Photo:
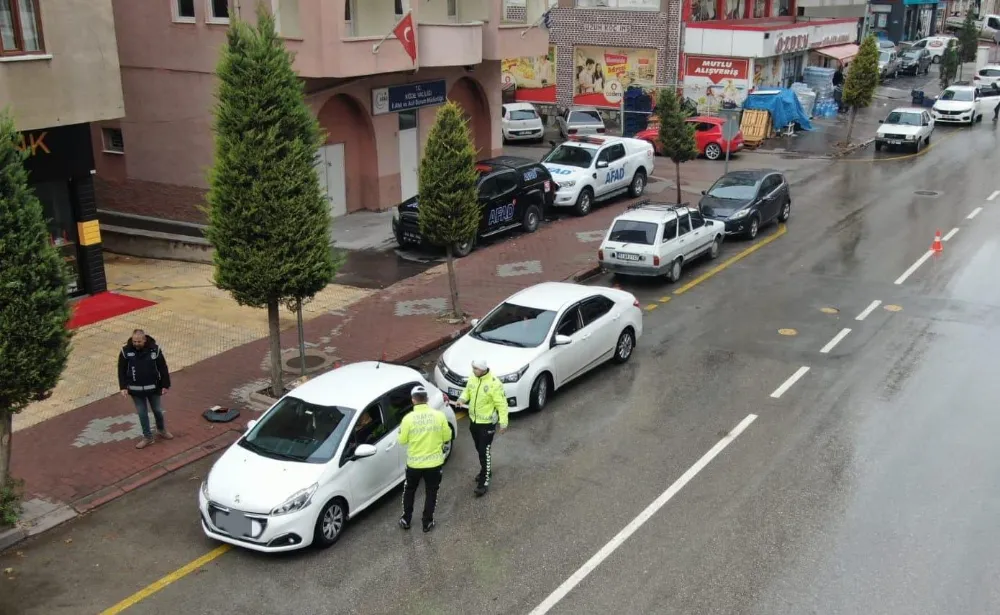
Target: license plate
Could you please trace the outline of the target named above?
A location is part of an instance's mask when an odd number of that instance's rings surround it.
[[[526,131],[519,131],[515,134],[522,135],[529,135],[533,133],[535,131],[531,131],[530,130]]]
[[[453,388],[448,388],[448,394],[450,398],[458,399],[461,395],[462,392],[460,390]]]
[[[617,253],[615,257],[621,260],[634,261],[640,261],[640,256],[636,254],[624,253]]]
[[[422,237],[418,234],[408,232],[404,232],[403,237],[408,240],[415,242],[420,242]]]
[[[221,511],[217,511],[215,519],[215,525],[221,530],[232,536],[237,537],[248,536],[251,532],[251,523],[249,519],[240,513],[232,513],[228,514]]]
[[[887,144],[888,143],[892,145],[900,145],[904,142],[900,140],[887,140]]]

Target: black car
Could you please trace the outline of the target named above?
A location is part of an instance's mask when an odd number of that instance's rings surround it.
[[[476,167],[479,174],[479,200],[482,216],[477,239],[488,237],[519,227],[528,232],[535,232],[555,198],[556,187],[548,170],[539,162],[525,158],[502,156],[477,162]],[[419,196],[415,196],[400,204],[392,221],[393,233],[401,248],[407,245],[427,245],[419,230],[418,213]],[[453,254],[460,257],[465,256],[471,252],[475,242],[467,242],[453,246]]]
[[[929,50],[925,49],[913,49],[903,53],[900,59],[899,74],[905,74],[916,75],[929,73],[929,68],[932,62],[932,57]]]
[[[699,204],[704,217],[724,223],[727,235],[743,235],[751,239],[757,236],[760,226],[774,220],[781,222],[788,221],[790,214],[790,194],[788,181],[779,171],[764,169],[762,170],[743,170],[730,172],[717,180],[709,190],[704,192]]]

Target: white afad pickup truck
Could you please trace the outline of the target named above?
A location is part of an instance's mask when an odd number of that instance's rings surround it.
[[[994,14],[987,14],[974,21],[975,26],[980,40],[993,41],[995,33],[1000,29],[1000,15]],[[950,17],[945,22],[945,29],[951,32],[957,33],[961,31],[964,26],[964,17]]]
[[[584,216],[590,212],[595,202],[608,199],[626,192],[632,197],[641,196],[654,169],[655,154],[653,146],[644,140],[621,137],[583,137],[573,137],[557,146],[542,160],[542,164],[548,169],[558,186],[553,207],[571,207],[577,215]]]

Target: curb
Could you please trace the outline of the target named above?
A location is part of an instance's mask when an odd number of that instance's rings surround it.
[[[867,146],[874,142],[874,138],[863,140],[831,155],[832,160],[833,159],[841,158]]]
[[[598,275],[602,272],[600,265],[596,265],[589,268],[581,270],[565,279],[565,280],[580,283],[586,281]]]
[[[15,527],[0,532],[0,553],[1,553],[19,543],[28,537],[28,531],[20,527]]]

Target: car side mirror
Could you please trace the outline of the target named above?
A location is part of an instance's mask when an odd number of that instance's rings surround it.
[[[471,327],[473,327],[477,326],[480,321],[479,319],[471,319],[470,322]]]
[[[259,420],[254,419],[249,421],[248,420],[246,427],[246,432],[250,431],[257,425],[258,421]]]
[[[702,190],[701,193],[703,195],[707,195],[707,190]]]
[[[705,223],[708,226],[712,226],[716,223],[714,221],[710,220],[706,220]]]
[[[884,120],[878,120],[879,125],[880,124],[883,124],[884,122]]]
[[[355,449],[352,455],[352,459],[358,459],[370,457],[377,453],[377,449],[375,446],[368,444],[359,444]]]
[[[609,162],[604,160],[598,160],[596,164],[596,168],[601,169],[609,167]]]
[[[557,334],[554,339],[554,346],[563,346],[571,344],[573,340],[569,336]]]
[[[550,146],[555,147],[557,144],[555,140],[549,140],[549,142]]]

